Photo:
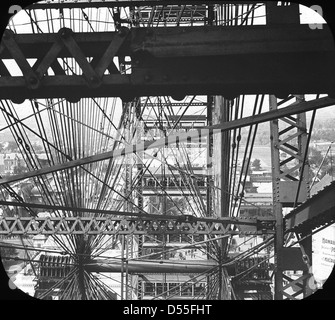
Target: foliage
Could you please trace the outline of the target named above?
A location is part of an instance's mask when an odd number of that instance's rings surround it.
[[[0,255],[3,257],[12,257],[16,255],[17,251],[15,248],[11,247],[0,247]]]
[[[261,163],[259,159],[255,159],[252,163],[253,164],[251,164],[254,170],[259,171],[261,170]]]
[[[312,181],[316,175],[318,179],[320,179],[327,174],[333,175],[334,171],[333,166],[333,162],[329,153],[327,155],[323,155],[318,149],[311,147],[309,149],[309,155],[310,173],[310,177]]]
[[[26,168],[19,163],[19,165],[14,167],[13,169],[13,173],[16,174],[20,174],[26,172]]]
[[[39,144],[35,143],[32,144],[32,145],[34,152],[38,153],[42,153],[44,150],[43,146]]]
[[[310,147],[309,150],[309,164],[312,165],[318,166],[321,165],[322,162],[324,157],[320,151],[313,147]],[[327,165],[329,161],[326,157],[323,164]]]
[[[335,132],[334,123],[335,119],[330,117],[331,118],[326,119],[316,120],[313,127],[312,136],[312,140],[316,140],[333,141],[335,140]]]
[[[5,149],[6,152],[18,152],[19,150],[19,148],[16,142],[14,141],[8,141],[8,143]]]
[[[15,213],[15,210],[11,210],[8,206],[4,206],[2,207],[3,211],[3,215],[6,217],[14,217]]]

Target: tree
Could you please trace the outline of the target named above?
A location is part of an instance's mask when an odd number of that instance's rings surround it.
[[[9,206],[4,206],[3,209],[3,213],[4,217],[14,217],[15,211],[15,210],[10,209]]]
[[[252,163],[252,168],[253,166],[254,170],[259,171],[261,170],[261,163],[259,159],[255,159]]]
[[[1,257],[11,257],[16,255],[17,251],[15,248],[11,247],[0,247],[0,253]]]
[[[6,149],[7,153],[8,151],[13,152],[18,152],[19,150],[17,143],[14,141],[8,141],[8,143]]]
[[[19,174],[25,172],[26,172],[26,168],[19,163],[18,165],[13,168],[13,173],[15,174]]]
[[[33,149],[35,152],[36,153],[42,153],[44,150],[43,146],[39,144],[35,143],[32,144]]]
[[[333,174],[331,157],[328,155],[322,155],[322,153],[318,150],[316,148],[310,147],[309,150],[309,162],[311,171],[310,172],[310,177],[313,181],[315,175],[318,179],[322,179],[325,174],[327,173],[331,175]]]
[[[269,145],[270,141],[270,135],[269,131],[261,131],[257,134],[256,139],[258,140],[256,140],[258,144],[263,145]]]
[[[309,163],[310,165],[314,165],[318,167],[322,162],[324,157],[323,156],[321,152],[315,148],[311,147],[309,149]],[[324,164],[328,164],[326,163],[325,162],[328,160],[326,159],[325,159]]]

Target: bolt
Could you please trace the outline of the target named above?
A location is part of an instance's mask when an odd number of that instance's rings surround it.
[[[11,31],[9,30],[5,30],[5,31],[3,35],[4,40],[5,39],[9,39],[11,35]]]
[[[119,36],[123,37],[126,36],[126,35],[128,31],[128,29],[124,27],[122,28],[118,31]]]
[[[67,38],[72,32],[72,30],[67,28],[62,28],[60,31],[60,36],[64,38]]]
[[[152,33],[152,30],[148,29],[146,31],[146,35],[148,35],[148,36],[152,35],[153,31]]]
[[[97,77],[93,76],[90,77],[90,82],[95,83],[99,82],[98,81]]]
[[[38,79],[34,77],[30,77],[29,79],[29,83],[32,85],[37,85],[38,83]]]

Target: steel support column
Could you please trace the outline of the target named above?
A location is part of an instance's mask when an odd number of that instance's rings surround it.
[[[325,25],[323,29],[311,30],[307,25],[283,24],[248,26],[228,26],[136,28],[130,30],[124,27],[117,32],[74,33],[69,29],[63,28],[57,33],[29,34],[14,34],[11,30],[6,30],[0,45],[0,60],[15,60],[22,72],[23,76],[13,76],[3,62],[0,71],[0,99],[14,99],[18,103],[30,98],[65,98],[74,101],[84,97],[96,97],[119,96],[130,101],[136,96],[179,95],[211,95],[224,94],[228,96],[243,94],[254,94],[299,92],[310,93],[334,93],[335,78],[334,42],[330,29]],[[56,69],[54,65],[58,59],[70,58],[82,68],[82,75],[67,74],[60,66]],[[121,74],[113,64],[113,57],[118,57],[122,60],[125,56],[131,56],[131,73]],[[36,65],[32,68],[27,59],[37,59]],[[56,75],[49,72],[50,68],[56,70]]]
[[[206,192],[206,196],[207,216],[213,216],[213,187],[210,185],[213,180],[213,135],[209,134],[207,137],[207,174],[206,181],[207,185]],[[207,96],[207,126],[213,126],[213,110],[214,98],[211,96]],[[207,282],[206,293],[207,299],[211,298],[209,294],[211,287],[212,280],[212,276],[208,275],[207,278]],[[207,252],[207,259],[211,259],[211,247],[209,243],[206,244]]]
[[[143,162],[142,164],[143,156],[143,152],[137,152],[137,171],[138,177],[136,190],[137,198],[137,203],[139,210],[143,210],[143,185],[142,187],[143,181]],[[138,257],[141,257],[143,250],[144,235],[139,235],[135,236],[135,240],[137,248],[137,253]],[[139,276],[135,276],[137,277],[136,281],[137,291],[136,295],[138,300],[142,300],[143,288],[143,284],[142,280]],[[135,113],[137,122],[141,124],[142,107],[140,98],[136,102]],[[141,138],[143,131],[143,126],[141,125],[137,127],[136,135],[137,137],[137,143],[141,142]]]
[[[270,122],[271,142],[272,173],[273,179],[273,211],[276,221],[275,246],[275,300],[283,300],[283,294],[290,296],[291,295],[283,291],[291,286],[284,286],[284,270],[291,270],[287,261],[284,261],[284,255],[289,249],[284,247],[284,232],[283,207],[293,207],[298,203],[305,201],[308,196],[308,163],[304,157],[307,144],[306,113],[301,113],[295,116],[289,116],[275,120]],[[270,95],[270,110],[276,110],[282,102],[278,102],[276,96]],[[294,103],[304,100],[302,96],[296,96]]]
[[[126,264],[128,260],[128,251],[129,245],[128,240],[128,235],[121,235],[122,256],[121,279],[121,300],[126,299],[124,300],[129,300],[129,281],[128,268]],[[124,121],[123,125],[125,134],[124,134],[126,142],[124,143],[133,144],[132,129],[132,125],[133,106],[131,102],[129,103],[123,103]],[[125,183],[124,188],[124,195],[125,199],[132,199],[132,175],[133,155],[132,153],[125,156],[125,175],[124,179]],[[133,212],[133,205],[128,201],[124,201],[124,211]]]
[[[199,274],[210,271],[217,266],[217,262],[208,260],[190,260],[186,262],[166,260],[134,260],[132,261],[128,261],[128,265],[129,273],[133,274],[168,273],[199,273]],[[111,262],[107,260],[99,259],[85,265],[85,270],[88,272],[114,272],[118,273],[122,268],[122,261],[118,260]]]
[[[276,223],[275,244],[274,248],[275,252],[275,270],[274,279],[275,291],[274,300],[282,300],[283,282],[283,267],[282,256],[283,258],[282,250],[284,242],[283,233],[283,226],[282,205],[279,200],[279,192],[280,170],[280,161],[279,150],[277,147],[279,140],[279,132],[278,119],[270,122],[271,155],[272,167],[273,189],[273,213],[276,219]],[[270,95],[270,110],[277,110],[277,101],[276,96]]]

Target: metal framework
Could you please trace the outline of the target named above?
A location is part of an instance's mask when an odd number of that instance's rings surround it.
[[[276,195],[274,199],[274,213],[276,217],[276,240],[275,247],[277,260],[275,278],[276,294],[275,298],[278,300],[282,299],[283,294],[290,298],[291,296],[283,290],[290,288],[289,284],[283,287],[284,255],[284,235],[283,216],[282,211],[284,206],[289,207],[294,207],[308,198],[308,164],[306,159],[308,142],[307,139],[306,114],[299,114],[295,117],[291,116],[272,121],[271,127],[273,178],[273,194]],[[270,109],[276,109],[278,105],[276,97],[270,95]],[[286,159],[281,160],[280,152],[287,154]],[[297,179],[292,173],[297,170],[299,174]],[[303,100],[304,96],[297,96],[296,100]],[[292,285],[297,283],[298,281],[289,280]],[[311,249],[311,238],[308,238],[309,244]],[[306,276],[302,276],[300,280],[306,280]],[[311,260],[311,251],[308,254]],[[284,122],[287,126],[282,126]],[[300,292],[295,293],[297,296]]]
[[[294,299],[310,295],[311,235],[315,231],[334,222],[333,184],[308,200],[308,148],[316,110],[334,105],[335,70],[333,37],[327,26],[315,30],[299,23],[299,6],[294,4],[234,2],[131,1],[37,3],[23,11],[28,21],[27,26],[13,19],[4,33],[0,46],[0,109],[3,121],[0,131],[9,132],[15,141],[27,171],[0,177],[0,204],[6,214],[0,218],[0,235],[6,240],[0,243],[4,248],[13,236],[21,240],[17,248],[28,253],[27,265],[33,266],[36,281],[36,296],[42,299],[57,295],[62,299],[157,299],[192,298],[192,294],[199,299]],[[246,199],[250,161],[259,124],[270,122],[271,160],[273,191],[273,211],[261,216],[262,206]],[[244,237],[246,242],[262,238],[261,242],[243,251],[232,251],[237,237]],[[38,249],[26,243],[34,234],[48,237],[48,248]],[[258,209],[255,216],[241,216],[242,207]],[[21,115],[18,104],[30,104],[32,113]],[[285,274],[287,270],[302,271],[296,280]],[[307,128],[306,114],[313,110],[311,125]],[[319,95],[310,101],[297,93]],[[36,141],[43,147],[44,161],[37,150]],[[264,111],[266,96],[269,93],[269,111]],[[285,217],[282,212],[285,207],[294,209]],[[298,292],[288,292],[293,287],[299,287]],[[120,290],[114,290],[112,283],[117,283]],[[293,247],[292,238],[300,245]]]
[[[280,95],[295,92],[313,93],[318,92],[333,94],[335,65],[333,60],[334,46],[331,32],[326,28],[319,30],[312,30],[306,25],[276,24],[253,26],[209,26],[204,27],[142,28],[131,28],[122,27],[116,32],[77,33],[68,28],[61,28],[58,33],[44,34],[14,34],[10,29],[4,32],[0,49],[2,59],[14,60],[24,75],[13,77],[2,61],[0,69],[0,80],[1,96],[6,99],[14,98],[15,102],[22,102],[27,98],[65,98],[75,101],[85,97],[120,97],[128,102],[137,96],[152,95],[168,95],[179,97],[194,94],[220,94],[225,93],[226,97],[235,97],[241,94],[255,94],[268,93]],[[69,73],[60,65],[58,59],[71,58],[80,66],[79,74]],[[125,64],[131,68],[123,75],[113,62],[116,57],[121,60],[129,57]],[[32,67],[27,59],[37,59]],[[267,46],[259,46],[259,42],[266,42]],[[309,63],[309,71],[304,67]],[[305,59],[300,59],[303,52]]]
[[[317,229],[322,226],[327,225],[334,223],[334,215],[332,211],[334,207],[333,198],[334,182],[332,184],[322,190],[317,194],[300,205],[289,213],[284,219],[285,223],[285,230],[295,232],[300,234],[304,234],[312,231]]]
[[[203,221],[186,222],[190,217],[167,218],[140,217],[135,220],[122,218],[121,219],[111,218],[68,217],[32,218],[28,217],[14,218],[1,218],[0,223],[0,235],[13,235],[62,234],[66,235],[77,234],[81,234],[94,235],[101,234],[105,235],[124,234],[143,235],[148,234],[184,234],[197,235],[202,234],[211,235],[238,234],[269,234],[273,233],[273,219],[269,218],[257,219],[248,218],[206,219],[202,218]],[[232,231],[229,224],[241,225],[241,231]],[[243,232],[243,225],[250,227]]]

